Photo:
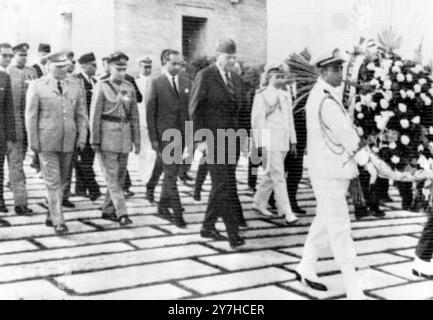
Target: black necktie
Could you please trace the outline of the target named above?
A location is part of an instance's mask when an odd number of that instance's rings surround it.
[[[175,79],[175,76],[172,77],[173,87],[175,92],[177,96],[178,97],[179,97],[179,93],[177,87]]]
[[[63,95],[63,90],[61,84],[61,83],[59,80],[57,83],[58,89],[61,95]]]
[[[230,78],[228,72],[225,73],[226,79],[226,83],[229,93],[233,96],[235,96],[235,92],[233,83]]]

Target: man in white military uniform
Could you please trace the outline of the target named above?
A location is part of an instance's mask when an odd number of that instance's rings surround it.
[[[307,129],[308,170],[317,203],[316,216],[313,221],[304,248],[303,257],[297,269],[297,278],[304,284],[318,290],[326,291],[327,287],[319,282],[316,274],[315,265],[322,249],[330,245],[336,261],[343,275],[348,299],[361,299],[365,297],[361,288],[355,266],[356,252],[352,237],[349,213],[346,196],[350,180],[358,175],[357,164],[366,166],[369,172],[374,172],[372,165],[368,161],[368,155],[364,151],[358,152],[360,148],[360,140],[350,117],[346,112],[341,102],[341,97],[337,90],[341,84],[344,59],[340,56],[339,49],[335,50],[319,59],[315,64],[320,70],[320,77],[311,92],[306,105]]]

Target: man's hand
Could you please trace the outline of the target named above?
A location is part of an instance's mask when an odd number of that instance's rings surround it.
[[[297,144],[295,143],[291,143],[290,146],[290,154],[295,158],[297,158]]]
[[[138,145],[134,145],[134,152],[137,156],[141,151],[141,146],[137,144]]]
[[[6,141],[7,151],[8,154],[12,149],[13,147],[13,142],[11,141]]]
[[[159,142],[155,141],[152,141],[152,149],[158,153],[160,152],[159,147]]]
[[[79,151],[83,151],[85,147],[85,143],[81,142],[77,142],[77,148]]]
[[[93,145],[91,146],[94,152],[97,153],[101,153],[101,150],[100,145]]]

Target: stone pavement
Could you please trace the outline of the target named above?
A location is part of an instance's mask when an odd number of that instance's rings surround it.
[[[246,185],[246,167],[244,158],[238,170],[239,192],[249,227],[244,233],[248,244],[240,251],[232,251],[226,242],[208,241],[199,237],[200,223],[203,218],[211,181],[206,181],[202,202],[198,203],[192,199],[192,187],[179,184],[183,204],[186,209],[185,219],[189,224],[186,230],[179,229],[157,216],[156,207],[144,200],[144,184],[138,179],[137,166],[134,159],[129,163],[135,196],[127,203],[135,225],[123,230],[116,224],[101,220],[98,208],[103,200],[93,203],[88,199],[77,197],[70,198],[78,208],[64,211],[71,233],[64,237],[56,237],[52,229],[43,225],[47,211],[44,205],[45,189],[42,181],[28,165],[27,158],[26,174],[31,207],[36,213],[30,217],[14,216],[11,191],[7,190],[5,196],[10,213],[0,216],[0,299],[264,299],[344,299],[342,278],[329,254],[319,264],[320,275],[331,290],[325,293],[309,290],[296,282],[293,272],[302,253],[302,247],[315,210],[315,200],[307,179],[303,179],[299,194],[300,205],[308,210],[308,214],[300,218],[300,224],[294,227],[285,227],[282,218],[266,219],[252,211],[252,195]],[[395,189],[391,189],[394,201],[383,208],[388,212],[386,218],[381,220],[370,218],[360,222],[353,221],[353,233],[359,255],[359,264],[367,294],[371,299],[433,299],[433,282],[413,277],[410,268],[415,246],[426,219],[424,214],[399,210],[400,200]],[[102,176],[97,168],[99,183],[105,186]],[[224,230],[223,225],[219,223],[218,228]],[[159,185],[156,193],[158,198],[160,190]]]

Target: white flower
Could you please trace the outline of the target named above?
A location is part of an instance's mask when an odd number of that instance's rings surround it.
[[[364,114],[362,113],[358,113],[357,118],[360,120],[364,119]]]
[[[376,102],[372,102],[368,105],[373,109],[375,109],[377,107],[377,103]]]
[[[420,122],[420,116],[417,116],[415,117],[410,121],[415,124],[419,124]]]
[[[403,62],[400,60],[396,61],[394,63],[395,66],[399,66],[399,67],[403,66]]]
[[[392,70],[393,73],[401,73],[401,70],[399,66],[393,66],[391,70]]]
[[[427,80],[424,78],[420,78],[418,82],[420,85],[423,85],[427,83]]]
[[[418,84],[417,83],[414,87],[415,94],[416,93],[420,93],[421,91],[421,86]]]
[[[367,69],[370,71],[374,71],[376,68],[375,64],[372,62],[371,62],[367,65]]]
[[[397,81],[399,82],[403,82],[405,80],[405,76],[401,73],[400,72],[397,76]]]
[[[414,69],[417,74],[422,71],[423,71],[424,67],[420,64],[417,64],[414,68]]]
[[[363,136],[364,135],[364,131],[361,127],[357,127],[356,129],[359,136]]]
[[[385,81],[383,87],[385,90],[390,90],[392,86],[392,81],[388,79],[386,80]]]
[[[375,146],[373,148],[372,146],[372,150],[374,153],[378,153],[379,152],[379,148]]]
[[[395,164],[398,164],[400,162],[400,158],[398,156],[394,156],[391,158],[391,162]]]
[[[410,142],[410,138],[406,135],[402,135],[400,141],[401,139],[401,143],[404,145],[408,145]]]
[[[433,142],[429,142],[429,147],[432,151],[433,149]]]
[[[405,129],[409,128],[410,124],[408,120],[406,119],[402,119],[400,122],[402,128]]]
[[[411,74],[407,74],[406,76],[406,80],[409,82],[412,82],[413,80],[413,76]]]
[[[432,97],[433,95],[433,88],[432,88],[428,90],[429,93]]]
[[[386,99],[382,99],[380,100],[380,104],[382,108],[383,109],[387,109],[389,106],[389,104],[387,100]]]
[[[384,59],[381,64],[384,69],[388,69],[392,66],[393,62],[391,59]]]
[[[391,101],[391,100],[393,96],[392,91],[390,90],[388,90],[383,93],[385,98],[387,101]]]
[[[385,129],[388,121],[388,119],[379,115],[375,116],[375,121],[377,125],[377,128],[382,131]]]
[[[430,106],[432,104],[432,100],[431,99],[427,97],[424,101],[426,106]]]
[[[420,152],[424,151],[424,146],[423,145],[419,145],[418,148],[418,152]]]
[[[357,112],[361,112],[362,111],[362,107],[360,102],[357,102],[355,105],[355,109]]]
[[[389,147],[392,151],[393,150],[397,148],[397,146],[395,142],[391,142],[389,145]]]
[[[408,98],[413,99],[415,98],[415,92],[411,90],[408,90],[406,93]]]
[[[401,103],[399,103],[398,106],[399,111],[403,113],[407,112],[407,106],[405,104]]]
[[[425,93],[421,93],[420,96],[420,97],[424,102],[426,98],[428,98],[426,94]]]
[[[380,84],[378,80],[376,79],[374,79],[370,81],[370,85],[372,86],[376,86],[376,87],[380,86]]]
[[[407,95],[405,91],[404,90],[400,90],[400,94],[402,98],[402,99],[406,99]],[[433,92],[433,89],[432,90]]]
[[[433,135],[433,128],[431,125],[429,129],[429,134],[432,135]]]

